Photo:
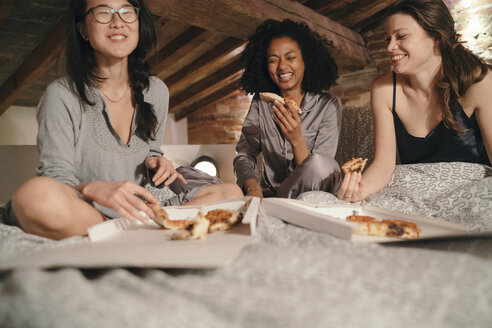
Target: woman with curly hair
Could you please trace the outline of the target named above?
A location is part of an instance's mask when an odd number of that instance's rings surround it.
[[[341,106],[338,98],[324,92],[334,85],[338,77],[337,66],[329,52],[331,43],[309,28],[306,24],[285,20],[281,22],[267,19],[250,37],[242,57],[245,69],[241,79],[242,86],[246,92],[255,94],[242,128],[242,134],[236,148],[237,154],[234,160],[234,168],[238,184],[247,195],[262,197],[279,197],[296,198],[302,192],[316,190],[335,192],[340,180],[340,168],[334,157],[337,148],[341,118]],[[283,104],[277,100],[271,103],[260,100],[259,92],[270,92],[293,100],[300,105],[302,115],[298,113],[289,100]],[[263,178],[259,182],[256,177],[257,156],[261,153],[263,157]]]
[[[402,164],[440,162],[468,162],[490,165],[492,158],[492,106],[490,100],[492,89],[492,75],[489,65],[466,48],[459,39],[460,35],[456,33],[454,21],[446,5],[440,0],[399,0],[388,8],[384,26],[388,37],[386,50],[393,64],[393,71],[379,77],[373,82],[371,94],[372,109],[375,125],[375,158],[372,164],[362,176],[358,173],[352,173],[345,176],[337,195],[341,199],[352,202],[362,200],[383,188],[389,181],[394,170],[397,149]]]
[[[145,214],[150,217],[155,216],[142,199],[159,204],[159,199],[142,185],[147,180],[157,186],[161,184],[184,191],[180,193],[168,192],[168,199],[164,199],[164,204],[201,203],[243,196],[240,190],[235,184],[219,184],[182,188],[187,181],[164,156],[160,148],[168,109],[169,94],[166,86],[160,79],[149,76],[150,68],[145,58],[147,53],[156,44],[156,34],[151,13],[142,0],[71,0],[70,16],[67,28],[67,76],[59,79],[49,85],[38,106],[37,118],[39,123],[38,138],[41,165],[36,172],[38,176],[27,181],[15,192],[8,213],[8,223],[19,225],[27,232],[55,239],[86,234],[88,227],[110,218],[119,217],[147,221]]]

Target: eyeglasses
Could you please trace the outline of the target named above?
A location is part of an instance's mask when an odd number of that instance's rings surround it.
[[[98,23],[105,24],[109,24],[113,19],[116,12],[123,22],[128,23],[133,23],[138,19],[139,9],[130,5],[123,6],[119,9],[115,9],[110,7],[106,5],[99,5],[88,10],[85,15],[87,16],[91,12]]]

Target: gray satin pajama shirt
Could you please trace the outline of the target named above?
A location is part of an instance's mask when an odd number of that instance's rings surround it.
[[[258,95],[254,97],[242,128],[242,134],[236,148],[237,155],[234,160],[234,169],[238,184],[244,191],[244,182],[249,179],[254,179],[258,180],[256,174],[257,156],[261,153],[264,159],[263,176],[260,182],[265,196],[271,196],[295,198],[304,191],[321,190],[334,193],[338,188],[341,179],[340,166],[334,159],[338,143],[342,115],[341,104],[338,98],[326,93],[315,94],[307,92],[300,107],[304,113],[300,115],[302,132],[310,154],[300,165],[296,166],[291,144],[283,135],[278,125],[273,118],[273,111],[271,103],[260,101]]]

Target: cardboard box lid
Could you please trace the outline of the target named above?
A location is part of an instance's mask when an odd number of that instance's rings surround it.
[[[247,243],[254,232],[259,205],[259,198],[245,197],[239,199],[223,202],[218,202],[204,206],[206,212],[212,209],[219,208],[237,209],[243,213],[243,221],[229,230],[209,234],[205,240],[169,240],[173,231],[165,230],[154,223],[146,225],[121,219],[106,221],[91,228],[89,233],[92,241],[38,252],[30,255],[4,261],[0,263],[0,269],[8,269],[24,267],[38,267],[42,268],[65,267],[92,268],[127,267],[156,268],[216,268],[224,265],[235,258]],[[183,206],[166,208],[176,219],[196,215],[200,206]]]

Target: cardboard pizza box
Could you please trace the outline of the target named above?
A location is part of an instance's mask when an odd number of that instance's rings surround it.
[[[243,219],[241,223],[226,231],[221,231],[208,234],[206,240],[171,240],[170,236],[176,231],[165,230],[153,222],[145,224],[120,218],[106,221],[94,226],[89,229],[89,241],[39,252],[27,256],[0,262],[0,269],[7,269],[23,267],[38,267],[42,268],[65,267],[90,268],[128,267],[151,268],[177,268],[190,269],[197,268],[204,269],[221,267],[235,258],[247,243],[254,232],[259,205],[259,199],[255,197],[244,197],[238,199],[210,204],[204,207],[204,214],[213,209],[232,209],[240,211],[243,215]],[[195,218],[200,206],[181,206],[179,207],[165,207],[171,219]]]
[[[492,232],[472,233],[465,226],[440,219],[414,215],[363,204],[363,205],[352,204],[342,205],[319,205],[299,200],[276,198],[263,199],[261,209],[265,212],[282,220],[305,228],[331,235],[338,238],[349,240],[356,242],[375,242],[379,243],[402,242],[412,242],[424,240],[479,237],[492,235]],[[357,235],[352,233],[352,228],[357,224],[345,220],[346,216],[357,215],[370,216],[379,220],[383,219],[404,220],[417,224],[422,232],[418,239],[406,239]]]

